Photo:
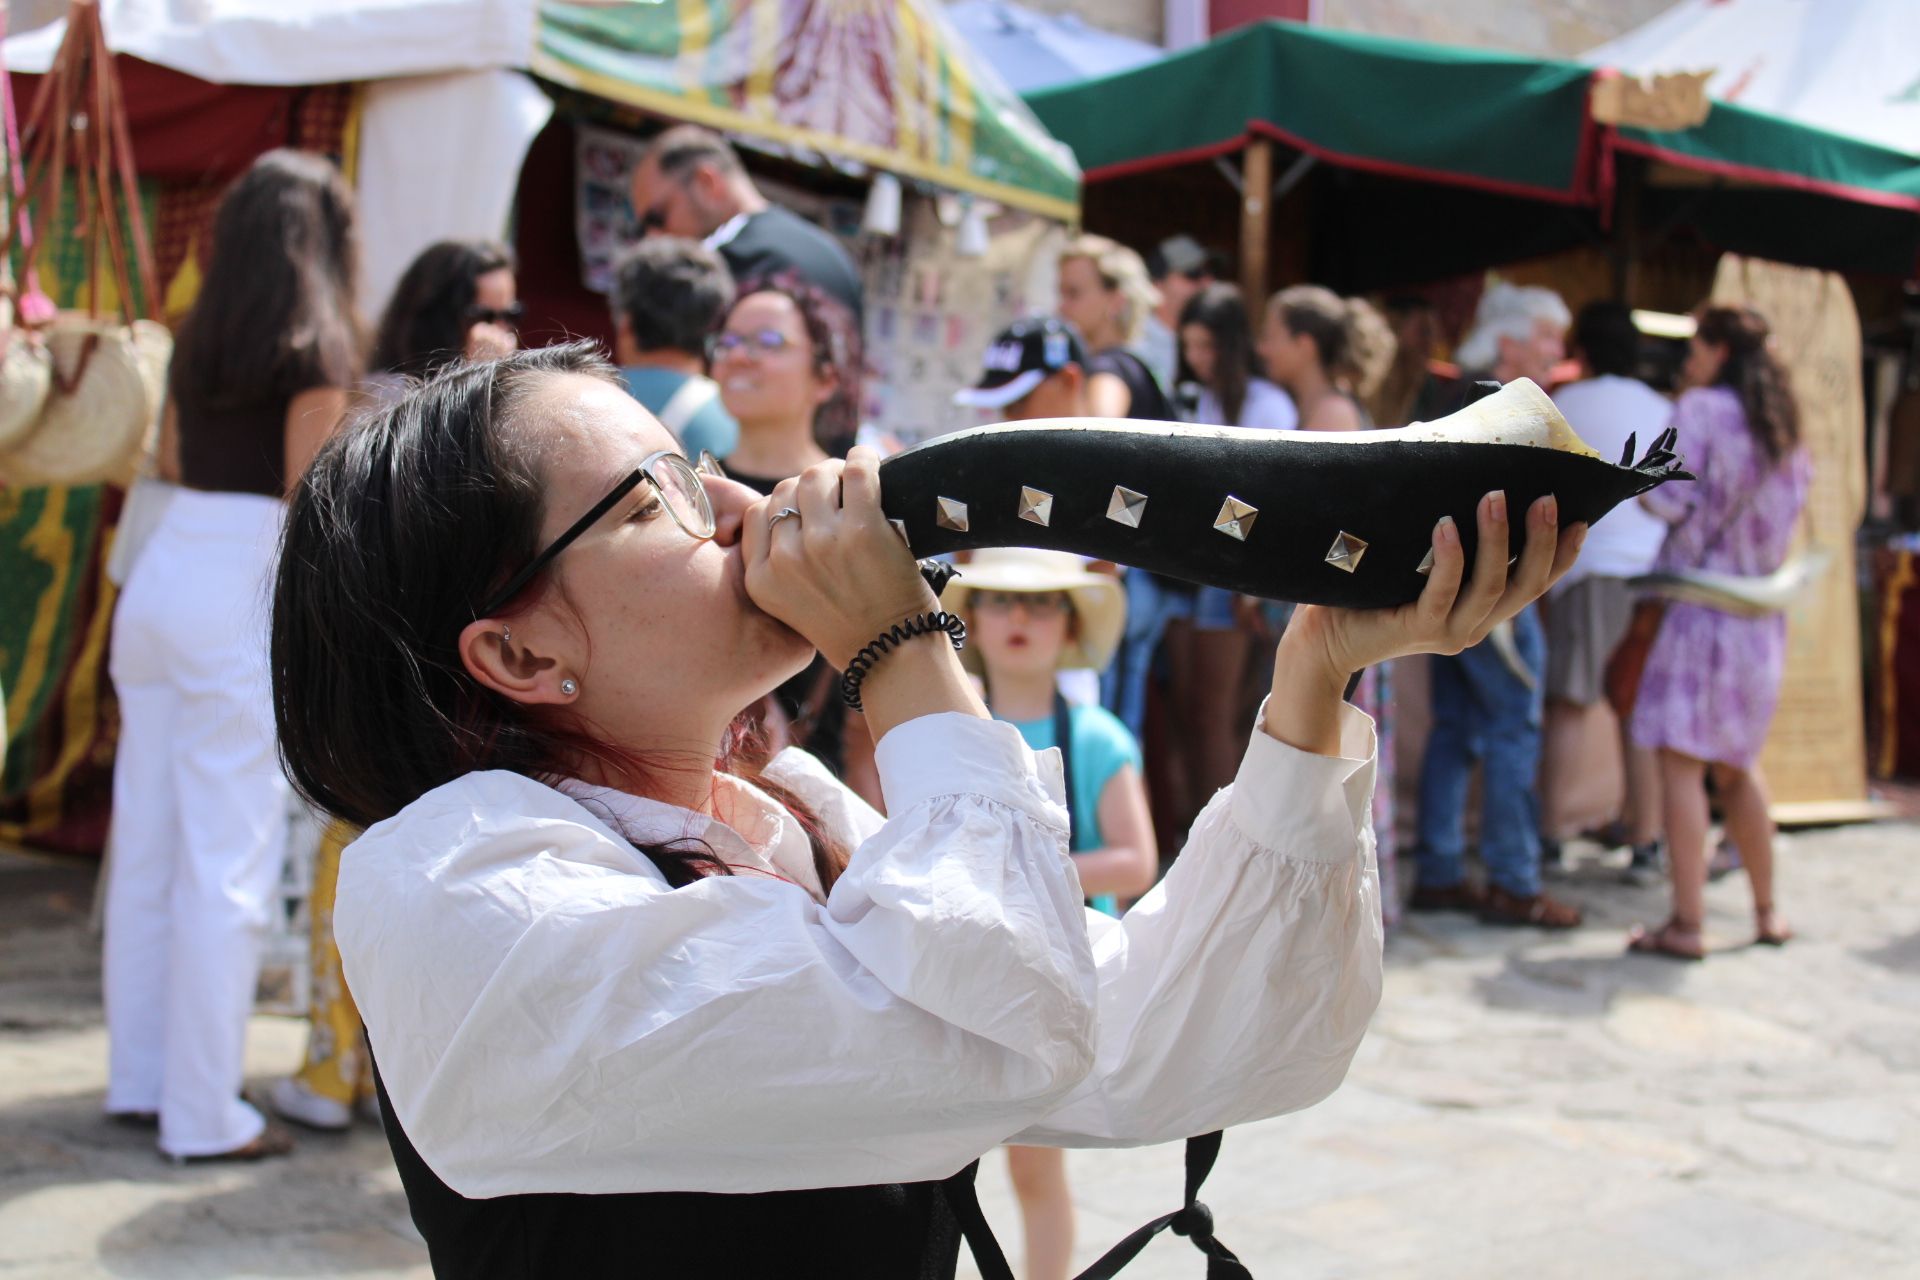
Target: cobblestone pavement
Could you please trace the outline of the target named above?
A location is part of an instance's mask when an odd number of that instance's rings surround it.
[[[1736,877],[1711,889],[1713,957],[1697,967],[1620,954],[1625,927],[1660,916],[1661,893],[1625,887],[1590,854],[1564,889],[1589,907],[1590,926],[1566,937],[1485,930],[1460,917],[1416,917],[1390,943],[1387,998],[1345,1088],[1316,1110],[1233,1131],[1207,1191],[1223,1239],[1262,1277],[1479,1278],[1612,1277],[1912,1277],[1920,1268],[1920,827],[1886,824],[1800,834],[1785,842],[1783,900],[1803,938],[1782,952],[1750,947],[1745,884]],[[424,1257],[378,1133],[307,1137],[295,1158],[256,1167],[171,1169],[154,1156],[149,1135],[110,1126],[97,1116],[105,1074],[96,941],[86,933],[89,868],[0,854],[0,1277],[426,1277]],[[1084,1262],[1141,1221],[1176,1207],[1180,1151],[1073,1153]],[[257,1087],[296,1063],[304,1034],[298,1022],[258,1017],[251,1028],[248,1059]],[[1164,1236],[1126,1273],[1130,1280],[1198,1280],[1204,1267],[1185,1241]],[[983,1200],[1010,1245],[1018,1238],[1001,1159],[983,1163]]]

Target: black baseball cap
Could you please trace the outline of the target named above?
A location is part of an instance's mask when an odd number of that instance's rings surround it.
[[[1030,394],[1042,381],[1069,365],[1086,365],[1086,351],[1071,326],[1056,317],[1037,317],[1018,320],[998,334],[982,356],[983,376],[974,386],[955,393],[955,404],[994,411],[1012,404]]]

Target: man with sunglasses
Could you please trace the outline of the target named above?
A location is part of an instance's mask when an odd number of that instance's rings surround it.
[[[698,125],[679,125],[656,136],[633,173],[632,192],[638,236],[665,235],[699,239],[722,256],[737,282],[762,281],[790,275],[815,286],[847,308],[857,332],[862,320],[862,283],[849,254],[831,234],[796,214],[769,203],[744,168],[735,150],[721,135]]]

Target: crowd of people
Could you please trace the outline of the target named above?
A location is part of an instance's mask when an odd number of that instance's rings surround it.
[[[628,608],[569,589],[573,624],[508,610],[566,547],[580,584],[630,569],[588,527],[628,493],[648,494],[695,546],[778,556],[781,539],[839,518],[816,478],[870,476],[872,455],[854,450],[862,373],[860,273],[834,237],[766,200],[722,137],[688,125],[660,134],[633,175],[636,238],[614,270],[611,366],[574,346],[517,354],[515,258],[501,244],[447,241],[419,255],[370,332],[359,323],[353,197],[326,161],[275,151],[240,178],[221,206],[201,294],[178,337],[159,470],[181,486],[119,600],[111,658],[124,716],[105,921],[111,1116],[156,1129],[161,1152],[178,1160],[280,1156],[294,1140],[241,1096],[243,1033],[293,782],[334,817],[315,868],[313,1027],[306,1067],[271,1091],[271,1109],[307,1127],[345,1128],[384,1084],[419,1125],[481,1086],[435,1083],[439,1049],[417,1038],[382,1041],[378,1081],[355,996],[389,1027],[419,1015],[394,988],[349,992],[335,936],[400,963],[458,966],[391,918],[347,906],[347,881],[399,891],[393,842],[349,849],[357,834],[456,772],[447,812],[486,830],[489,777],[548,778],[591,813],[592,841],[619,833],[674,885],[715,870],[660,836],[668,806],[709,815],[707,857],[806,888],[798,904],[755,899],[740,949],[704,948],[688,907],[646,907],[669,942],[603,938],[635,965],[705,965],[655,1007],[582,986],[566,997],[622,1026],[654,1016],[691,1037],[731,999],[778,1057],[801,1023],[750,994],[778,968],[839,1020],[849,1053],[872,1015],[895,1047],[949,1073],[945,1143],[796,1059],[719,1088],[635,1067],[653,1097],[707,1093],[768,1166],[792,1165],[784,1119],[752,1100],[762,1086],[840,1118],[852,1146],[884,1154],[919,1133],[926,1156],[851,1161],[802,1186],[908,1183],[991,1130],[1040,1142],[1009,1147],[1034,1280],[1066,1276],[1074,1229],[1061,1146],[1160,1134],[1153,1107],[1068,1097],[1086,1072],[1062,1027],[1092,1015],[1074,992],[1103,964],[1048,933],[1063,886],[1023,861],[1002,928],[1035,932],[1019,969],[986,948],[954,961],[1002,974],[1003,999],[956,1005],[938,973],[888,967],[915,935],[886,906],[913,891],[911,862],[958,823],[1022,846],[1042,839],[1021,801],[954,800],[941,783],[915,783],[939,812],[865,862],[879,812],[899,815],[915,792],[875,745],[911,701],[1009,722],[1028,749],[1060,748],[1077,892],[1129,934],[1142,967],[1184,938],[1189,966],[1254,964],[1251,938],[1207,933],[1198,871],[1176,884],[1181,862],[1242,856],[1220,795],[1256,765],[1274,771],[1269,807],[1301,788],[1268,736],[1287,698],[1289,606],[1049,551],[977,552],[937,603],[969,633],[963,689],[929,666],[920,689],[853,710],[839,694],[848,654],[867,638],[828,585],[789,596],[751,577],[723,588],[735,611],[754,592],[843,629],[772,662],[766,635],[702,631],[692,564],[659,562],[656,597]],[[1617,837],[1634,878],[1672,877],[1672,914],[1630,938],[1636,951],[1699,959],[1712,792],[1752,884],[1758,941],[1783,944],[1760,754],[1784,663],[1784,621],[1676,602],[1652,620],[1632,581],[1652,569],[1763,575],[1779,566],[1809,483],[1790,392],[1753,311],[1704,308],[1676,401],[1640,381],[1644,345],[1624,306],[1596,302],[1576,317],[1546,288],[1490,285],[1448,378],[1434,372],[1437,323],[1417,297],[1377,307],[1308,283],[1247,299],[1218,257],[1181,235],[1141,253],[1087,234],[1060,255],[1057,314],[1023,318],[995,337],[961,402],[991,421],[1106,416],[1293,431],[1349,431],[1444,415],[1476,378],[1533,378],[1604,457],[1675,424],[1694,485],[1668,485],[1600,520],[1542,603],[1507,594],[1465,646],[1375,640],[1369,653],[1426,651],[1432,710],[1411,822],[1395,815],[1395,663],[1369,660],[1352,698],[1372,729],[1317,708],[1293,745],[1375,761],[1361,850],[1302,856],[1283,912],[1334,955],[1365,947],[1367,927],[1337,902],[1377,864],[1376,929],[1412,912],[1467,912],[1490,924],[1572,929],[1582,912],[1545,887],[1572,832],[1556,800],[1595,707],[1611,707],[1627,786]],[[597,1075],[612,1031],[542,1011],[553,1044],[497,1044],[492,1103],[532,1109],[456,1139],[420,1132],[393,1138],[416,1212],[452,1234],[466,1193],[672,1190],[612,1180],[571,1095],[513,1078],[522,1056]],[[558,893],[533,874],[449,865],[476,937],[498,935],[487,896]],[[699,769],[584,730],[680,713],[688,741],[716,744]],[[1147,1017],[1170,989],[1099,969],[1103,1018],[1130,1019],[1140,1048],[1176,1033]],[[1325,1000],[1347,1011],[1311,1052],[1343,1063],[1371,1005],[1365,964],[1338,971]],[[757,1176],[689,1148],[657,1171],[694,1189],[763,1190]],[[1276,1068],[1270,1097],[1223,1089],[1221,1116],[1303,1104],[1319,1085]],[[955,765],[988,798],[1005,748],[951,724]],[[601,493],[633,465],[601,424],[617,390],[652,451],[605,502]],[[674,663],[616,679],[574,653],[581,636]],[[711,801],[716,757],[751,779],[724,839]],[[539,1129],[533,1186],[493,1174],[528,1125]],[[1224,1069],[1267,1042],[1236,1030],[1256,1009],[1221,1020]],[[502,565],[527,568],[476,616],[467,597]],[[286,526],[270,654],[258,609]],[[820,912],[840,951],[809,957],[804,912]],[[884,975],[867,988],[808,968],[856,962]],[[562,942],[532,928],[512,944],[517,966]],[[510,989],[471,994],[497,1020],[527,1001]],[[1015,1044],[1051,1009],[1052,1057]],[[555,479],[549,449],[605,463]],[[756,708],[745,721],[703,719],[735,693]],[[1552,575],[1531,550],[1512,572],[1538,588]],[[934,896],[949,929],[980,907]],[[547,520],[533,484],[569,495]],[[434,981],[486,985],[488,973],[442,971]],[[639,799],[614,784],[639,775],[658,785]],[[1253,923],[1264,948],[1304,945]],[[1129,925],[1128,906],[1152,892],[1159,905]],[[413,833],[453,839],[446,814]],[[531,838],[500,827],[495,855]],[[572,868],[619,861],[599,845]],[[1479,518],[1509,519],[1497,494]]]

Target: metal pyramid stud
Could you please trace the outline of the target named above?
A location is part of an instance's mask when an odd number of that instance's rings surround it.
[[[968,507],[966,503],[946,497],[937,497],[936,525],[941,528],[963,532],[969,529]]]
[[[910,550],[911,544],[906,525],[903,520],[893,519],[888,522]]]
[[[1258,513],[1258,509],[1231,495],[1225,499],[1213,524],[1213,528],[1234,538],[1243,541],[1247,539]]]
[[[1416,569],[1416,573],[1425,576],[1430,574],[1434,564],[1434,553],[1430,546]]]
[[[1342,530],[1338,535],[1324,558],[1326,562],[1350,574],[1356,570],[1369,544],[1364,540]]]
[[[1140,526],[1148,496],[1116,484],[1113,490],[1106,514],[1109,519],[1132,528]]]
[[[1020,519],[1044,526],[1050,525],[1051,513],[1054,495],[1045,491],[1023,486],[1021,490],[1018,514]]]

